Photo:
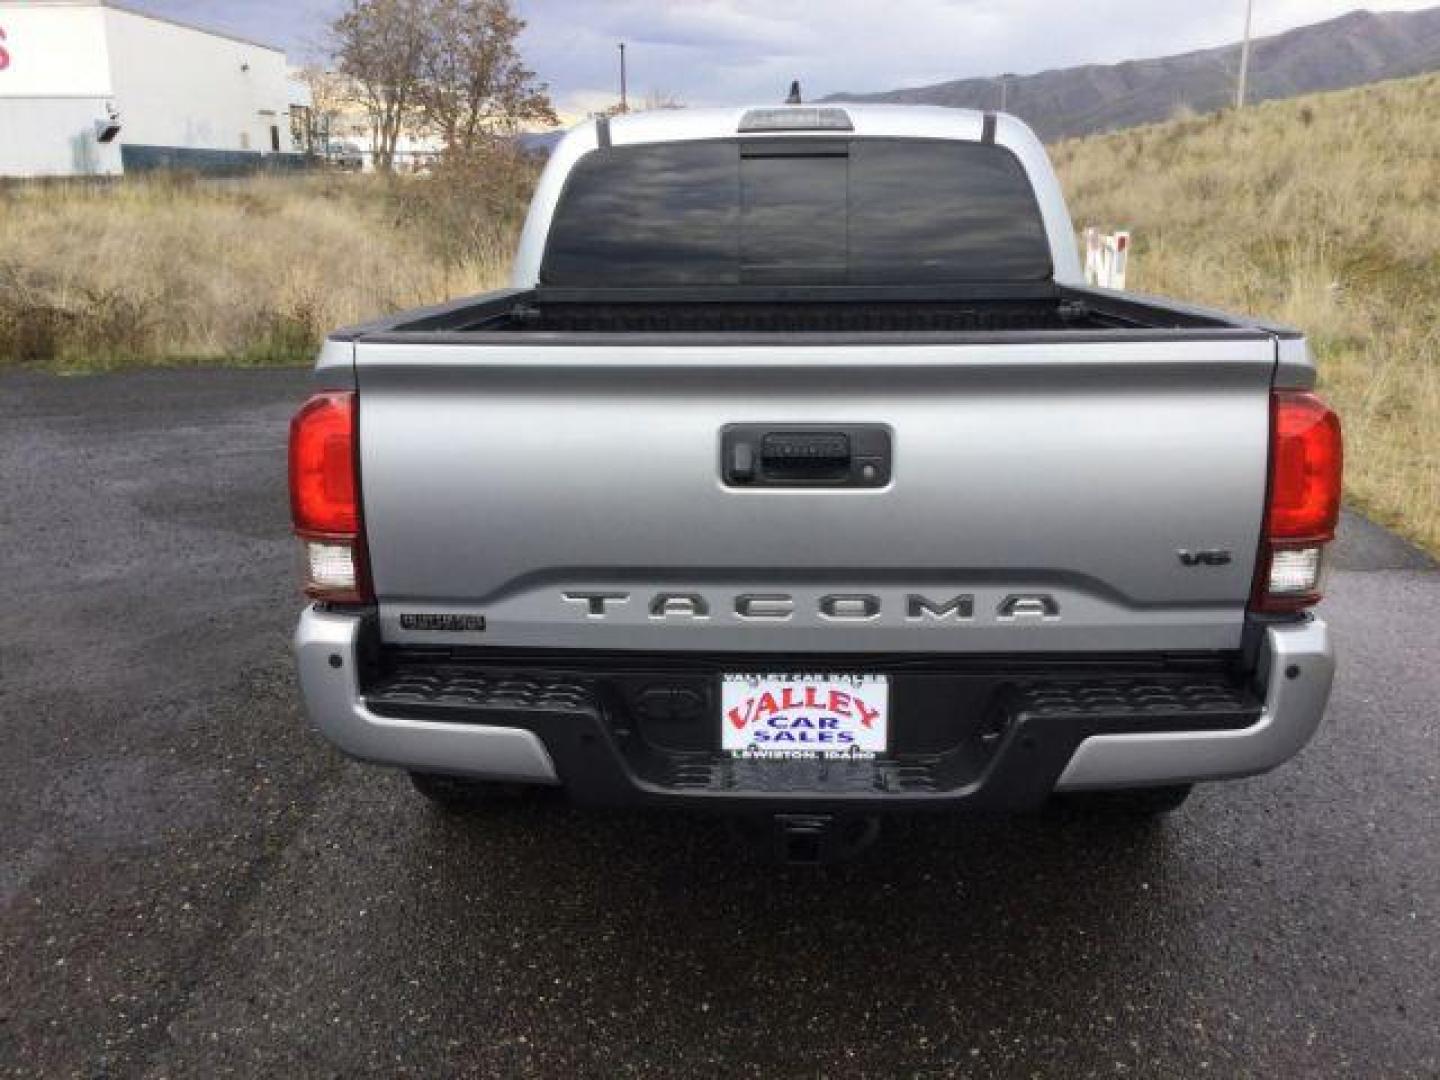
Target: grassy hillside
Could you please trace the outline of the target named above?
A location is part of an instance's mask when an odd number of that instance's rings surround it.
[[[1057,144],[1053,149],[1077,227],[1130,228],[1135,237],[1128,287],[1254,313],[1300,327],[1309,335],[1319,358],[1322,390],[1341,413],[1346,429],[1348,499],[1433,550],[1440,553],[1440,77],[1435,75],[1261,105],[1239,114],[1209,115]]]
[[[0,185],[0,363],[66,371],[91,371],[139,363],[308,363],[328,328],[492,287],[502,282],[535,173],[528,164],[453,183],[441,178],[383,180],[339,175],[215,181],[159,176],[109,184]]]

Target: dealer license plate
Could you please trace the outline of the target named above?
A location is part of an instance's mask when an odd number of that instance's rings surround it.
[[[875,757],[887,748],[889,681],[886,675],[864,674],[725,673],[722,678],[721,748],[738,757]]]

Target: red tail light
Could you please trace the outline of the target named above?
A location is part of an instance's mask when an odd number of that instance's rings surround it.
[[[311,396],[291,422],[289,454],[290,493],[294,528],[306,547],[306,594],[316,599],[345,603],[363,603],[372,600],[364,554],[359,497],[357,421],[356,398],[352,392],[327,392]]]
[[[1333,539],[1340,509],[1343,454],[1340,421],[1336,414],[1312,393],[1297,391],[1276,391],[1273,397],[1272,454],[1268,533],[1271,538]]]
[[[1319,577],[1324,545],[1333,539],[1340,509],[1343,466],[1343,445],[1339,417],[1311,392],[1281,390],[1272,394],[1271,460],[1265,529],[1257,572],[1254,606],[1261,611],[1296,611],[1320,600]]]

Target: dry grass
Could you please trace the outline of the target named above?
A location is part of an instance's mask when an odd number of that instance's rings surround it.
[[[108,185],[17,185],[0,189],[0,363],[65,371],[91,371],[138,363],[296,363],[309,361],[325,331],[345,323],[496,286],[503,280],[533,173],[524,168],[479,192],[441,177],[388,181],[352,176],[277,177],[228,182],[158,177]]]
[[[1128,287],[1254,313],[1304,329],[1318,355],[1322,389],[1341,414],[1346,428],[1348,499],[1428,548],[1440,553],[1440,172],[1440,75],[1255,106],[1243,113],[1190,118],[1060,144],[1052,149],[1078,227],[1130,228],[1136,236]]]

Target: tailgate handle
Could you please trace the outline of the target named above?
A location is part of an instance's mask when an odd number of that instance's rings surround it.
[[[784,426],[736,424],[722,430],[722,472],[725,483],[733,487],[789,486],[794,487],[880,487],[889,483],[891,472],[891,431],[885,425],[800,425]]]
[[[848,474],[851,458],[850,440],[846,434],[830,432],[777,432],[764,435],[761,444],[761,462],[766,472],[773,474],[785,472],[807,475],[834,475],[838,477]]]

